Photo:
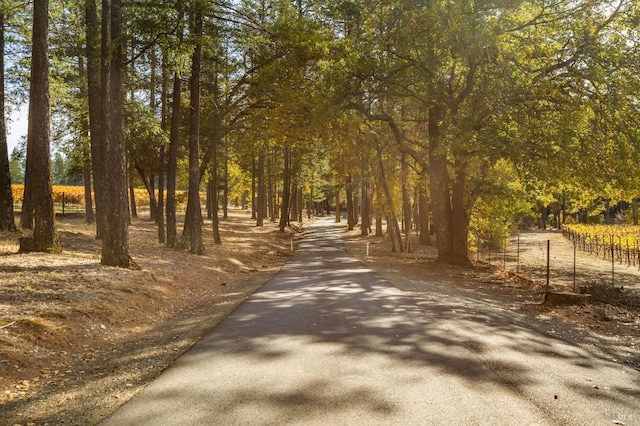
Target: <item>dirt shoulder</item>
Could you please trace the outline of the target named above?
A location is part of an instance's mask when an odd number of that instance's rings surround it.
[[[342,235],[346,248],[363,263],[390,281],[401,290],[411,292],[426,292],[434,285],[468,292],[479,300],[496,303],[527,316],[531,319],[530,323],[544,332],[587,348],[598,356],[633,367],[640,371],[640,295],[636,292],[618,292],[608,293],[608,285],[605,290],[608,294],[598,294],[598,299],[615,299],[610,302],[598,301],[576,305],[563,305],[543,303],[545,287],[539,283],[486,263],[478,262],[471,269],[436,263],[437,254],[435,247],[419,246],[411,253],[392,253],[386,237],[362,237],[359,230],[348,231],[344,228]],[[550,291],[566,291],[563,281],[556,286],[551,286]],[[369,255],[367,256],[367,242],[369,246]]]
[[[81,217],[59,218],[58,225],[64,253],[59,255],[41,254],[17,254],[17,234],[0,233],[0,380],[0,424],[57,424],[94,424],[125,402],[198,340],[276,273],[290,255],[290,240],[299,236],[293,231],[279,233],[276,224],[269,223],[263,228],[256,227],[246,211],[231,210],[229,220],[221,220],[222,246],[214,246],[209,225],[205,234],[206,255],[196,256],[181,250],[166,249],[158,243],[155,225],[147,220],[134,220],[130,230],[131,255],[142,269],[132,270],[100,266],[100,242],[94,239],[94,227],[85,225]]]

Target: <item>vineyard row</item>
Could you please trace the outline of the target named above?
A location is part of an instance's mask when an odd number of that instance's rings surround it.
[[[64,204],[68,206],[85,206],[85,200],[84,187],[78,186],[52,186],[53,202],[60,205]],[[144,189],[136,188],[134,190],[136,206],[148,207],[150,204],[149,193]],[[12,193],[14,201],[20,205],[22,204],[24,189],[24,185],[15,183],[12,187]],[[176,195],[179,204],[186,202],[186,192],[180,190]],[[205,194],[201,194],[202,199]],[[158,195],[156,190],[156,196]]]
[[[613,260],[622,265],[632,266],[640,268],[640,226],[596,225],[565,225],[562,229],[563,235],[575,244],[576,249],[603,259],[604,260]]]

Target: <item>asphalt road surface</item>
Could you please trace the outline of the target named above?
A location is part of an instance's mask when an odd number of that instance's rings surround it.
[[[588,350],[544,334],[527,324],[527,317],[471,293],[433,286],[425,293],[403,293],[349,255],[343,248],[336,228],[329,218],[314,223],[293,257],[281,272],[133,399],[104,421],[104,425],[277,425],[288,424],[333,425],[581,425],[640,424],[640,371],[603,359]]]

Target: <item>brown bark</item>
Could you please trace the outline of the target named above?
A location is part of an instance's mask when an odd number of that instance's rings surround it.
[[[251,219],[256,219],[256,212],[257,208],[256,203],[256,163],[255,158],[252,160],[251,179]]]
[[[192,33],[196,38],[196,44],[192,56],[192,65],[190,85],[190,116],[189,171],[188,202],[185,223],[185,231],[188,231],[191,253],[196,254],[204,254],[204,246],[202,234],[202,216],[199,192],[200,180],[199,154],[200,104],[200,82],[202,51],[202,42],[201,37],[202,33],[203,19],[200,12],[196,10],[192,29]]]
[[[151,215],[151,220],[155,217],[157,222],[158,210],[158,202],[155,195],[155,191],[152,185],[152,178],[148,177],[144,169],[137,160],[134,163],[134,167],[141,179],[149,196],[150,207]],[[132,211],[133,214],[133,208]]]
[[[33,171],[39,171],[32,175],[33,186],[34,216],[35,220],[33,237],[35,251],[60,251],[60,246],[55,228],[55,217],[52,192],[50,150],[49,70],[48,49],[48,0],[34,0],[34,13],[32,46],[31,85],[29,96],[30,110],[28,127],[29,137],[32,141],[31,152],[26,153],[31,161]]]
[[[297,182],[292,183],[291,198],[292,196],[291,204],[289,220],[297,220],[299,212],[298,206],[299,204],[299,194]]]
[[[100,36],[96,0],[86,0],[85,9],[86,33],[87,79],[87,89],[89,113],[89,127],[91,154],[91,160],[93,176],[93,187],[95,199],[96,233],[96,238],[101,238],[104,221],[104,216],[102,212],[102,154],[100,130],[101,100],[101,93]]]
[[[130,164],[128,176],[129,198],[130,216],[134,218],[138,218],[137,209],[137,205],[135,197],[135,190],[133,172]]]
[[[276,218],[276,210],[275,206],[277,203],[276,196],[276,192],[274,189],[274,185],[272,177],[272,164],[273,154],[267,159],[267,182],[268,196],[267,200],[268,214],[270,218],[271,222],[275,222]]]
[[[95,216],[93,208],[92,190],[92,186],[91,181],[92,180],[91,171],[90,154],[87,154],[84,159],[83,172],[84,186],[85,208],[85,222],[88,224],[93,224],[95,221]]]
[[[383,236],[383,213],[379,207],[380,201],[382,197],[380,193],[380,184],[374,184],[374,189],[376,196],[376,202],[377,206],[375,209],[375,236]]]
[[[104,170],[103,181],[103,211],[106,218],[102,238],[102,254],[101,263],[108,266],[123,267],[136,266],[129,254],[128,228],[129,222],[127,199],[127,187],[124,132],[124,105],[123,80],[124,58],[124,38],[122,32],[122,8],[120,0],[103,0],[102,5],[103,30],[102,71],[102,104],[101,139]]]
[[[33,175],[35,174],[33,170],[33,162],[28,155],[26,155],[25,162],[24,184],[22,206],[20,218],[20,227],[24,229],[33,229],[34,215],[33,183]],[[28,131],[27,137],[26,152],[33,151],[33,139]],[[29,115],[31,115],[31,103],[29,106]]]
[[[175,247],[177,235],[176,200],[177,159],[179,140],[180,108],[181,78],[179,74],[175,72],[174,76],[171,127],[169,148],[167,158],[167,164],[166,211],[166,239],[167,247]]]
[[[429,201],[426,188],[421,186],[420,185],[419,192],[419,223],[420,239],[420,243],[426,245],[431,245],[430,237],[429,216]]]
[[[356,222],[354,215],[354,201],[353,188],[353,184],[351,176],[348,176],[346,182],[346,200],[347,220],[348,230],[353,230],[355,226]]]
[[[11,185],[11,181],[6,130],[5,103],[5,79],[4,75],[5,67],[4,59],[5,51],[5,17],[4,6],[0,10],[0,232],[5,230],[13,232],[17,230],[16,228],[14,214],[14,203]]]
[[[177,240],[176,195],[177,161],[179,142],[180,113],[181,81],[181,77],[179,73],[175,71],[174,76],[172,102],[172,109],[170,139],[167,162],[166,214],[166,241],[168,247],[175,247]],[[179,44],[183,40],[183,23],[184,7],[183,2],[179,0],[176,5],[176,9],[178,13],[178,20],[177,37]]]
[[[353,210],[354,226],[358,224],[360,219],[360,200],[357,189],[357,185],[354,185],[353,200]]]
[[[408,161],[407,154],[403,153],[401,156],[401,183],[402,191],[403,225],[405,235],[409,236],[412,225],[412,210],[410,193],[408,180],[409,172],[409,166]]]
[[[366,162],[363,158],[361,164],[361,168],[362,174],[360,186],[361,194],[361,218],[362,216],[361,225],[361,235],[366,236],[369,234],[370,218],[369,200],[368,199],[367,182],[365,178]]]
[[[228,156],[227,149],[225,146],[224,153],[223,181],[223,219],[228,219],[229,192],[229,173],[228,169],[229,161]]]
[[[430,189],[435,232],[438,250],[438,261],[447,262],[451,260],[453,250],[452,246],[451,221],[451,208],[449,190],[449,183],[447,165],[447,150],[442,139],[440,128],[440,122],[444,117],[444,107],[440,105],[436,105],[431,108],[429,112],[429,151]]]
[[[165,165],[166,161],[165,148],[164,142],[159,150],[158,173],[158,210],[156,220],[158,228],[158,239],[159,243],[164,244],[166,241],[165,226],[165,190]],[[167,124],[166,122],[167,110],[168,72],[165,58],[163,54],[162,71],[161,107],[161,126],[164,135],[166,133]]]
[[[212,179],[209,184],[210,186],[211,207],[214,245],[222,244],[219,228],[219,192],[218,190],[219,186],[218,159],[219,139],[214,135],[211,141],[211,171]]]
[[[452,190],[452,249],[451,262],[457,264],[467,266],[471,265],[468,255],[468,249],[467,242],[468,240],[469,216],[465,198],[466,190],[465,186],[466,182],[466,164],[462,161],[458,160],[456,163],[456,173],[454,179]]]
[[[298,188],[298,198],[297,202],[298,206],[298,213],[297,217],[298,222],[302,223],[303,219],[303,190],[302,188]]]
[[[82,151],[83,170],[85,209],[85,222],[92,225],[95,221],[95,217],[93,207],[92,184],[91,153],[89,148],[84,146],[81,147]],[[84,56],[80,54],[78,57],[78,67],[79,75],[83,78],[87,78],[87,72],[85,67]],[[90,137],[90,123],[88,117],[82,118],[82,134],[86,137]],[[85,99],[88,95],[87,87],[81,84],[78,91],[80,99]]]
[[[218,190],[217,192],[218,181],[217,174],[213,174],[214,178],[209,183],[209,190],[211,198],[211,204],[212,220],[213,232],[214,244],[218,245],[222,244],[221,237],[219,230],[218,200]]]
[[[285,147],[284,152],[283,187],[281,205],[281,211],[279,225],[280,232],[284,232],[287,225],[289,225],[289,214],[291,195],[291,156],[289,147]]]
[[[402,242],[402,237],[397,217],[393,203],[393,199],[391,193],[386,177],[384,166],[382,159],[382,150],[379,143],[376,140],[376,146],[381,177],[380,182],[387,201],[389,214],[388,217],[388,223],[387,225],[389,230],[392,243],[392,251],[395,252],[397,251],[404,252],[404,248]]]
[[[164,206],[164,202],[165,170],[165,148],[163,144],[160,148],[158,168],[158,205],[156,221],[158,228],[158,239],[159,243],[166,243]]]
[[[267,205],[266,201],[267,193],[266,195],[265,172],[265,158],[264,154],[260,154],[258,158],[257,173],[257,201],[256,222],[256,226],[264,226],[264,219],[266,216]]]

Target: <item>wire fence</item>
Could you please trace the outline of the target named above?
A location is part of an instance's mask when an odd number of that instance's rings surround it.
[[[573,242],[577,250],[594,256],[599,257],[603,260],[612,260],[621,265],[634,266],[640,268],[640,246],[636,240],[631,242],[629,238],[625,238],[618,236],[609,235],[597,236],[599,235],[591,236],[574,231],[568,228],[563,228],[563,235]]]
[[[582,288],[595,284],[606,284],[612,287],[640,290],[640,252],[631,247],[627,249],[613,243],[587,247],[584,241],[566,236],[560,231],[532,231],[518,233],[506,239],[504,249],[497,250],[484,247],[476,253],[477,260],[483,261],[526,278],[538,284],[564,290],[578,291]]]

